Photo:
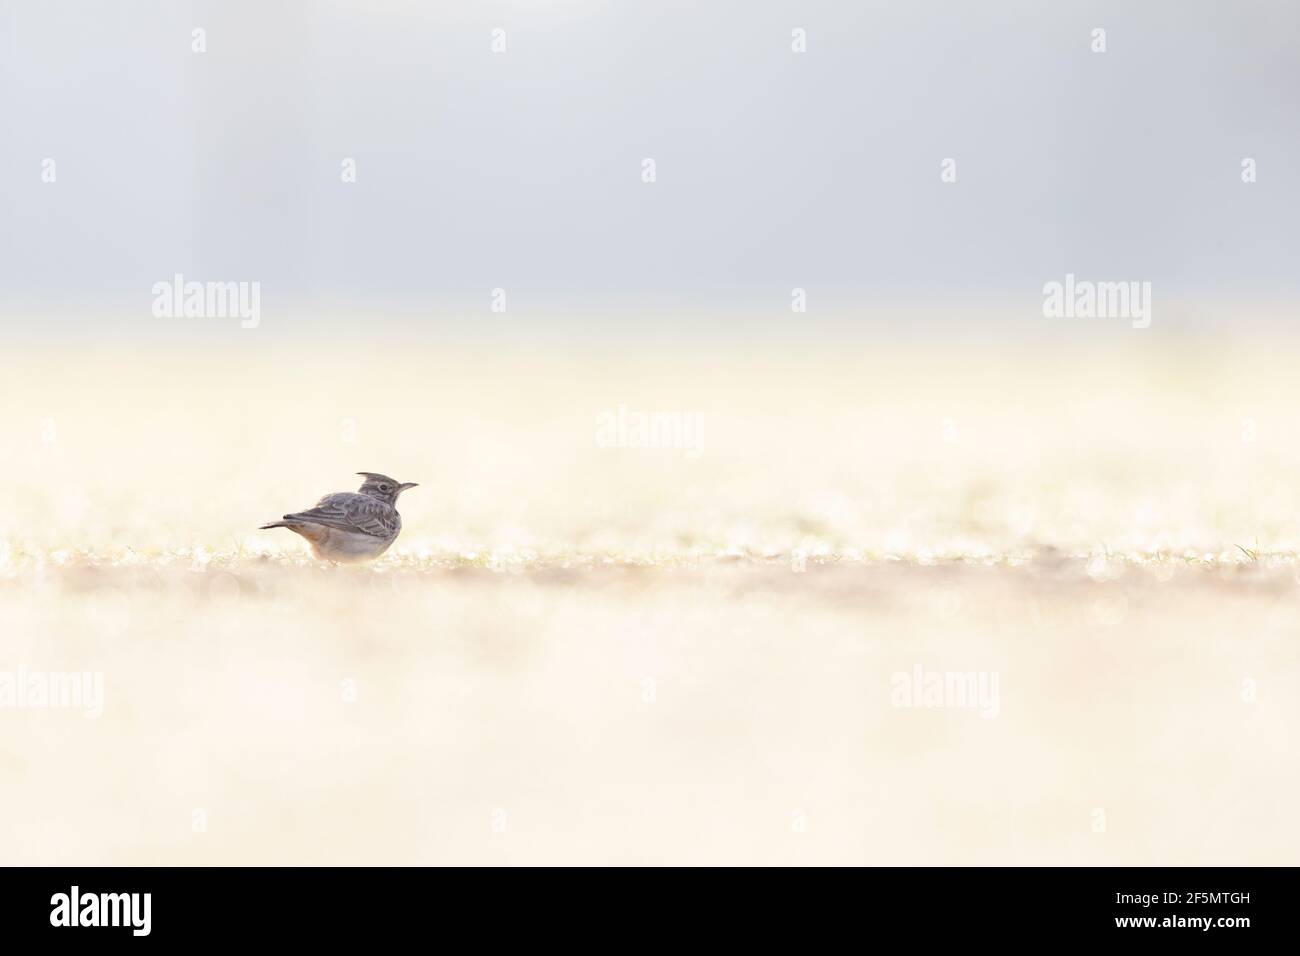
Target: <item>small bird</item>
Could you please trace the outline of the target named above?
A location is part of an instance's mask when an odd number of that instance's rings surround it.
[[[402,522],[395,506],[399,494],[418,485],[415,483],[401,483],[382,474],[359,472],[365,479],[358,492],[346,492],[327,494],[310,510],[283,515],[283,520],[261,526],[262,530],[284,527],[307,539],[316,558],[340,562],[362,561],[377,557],[386,551],[400,533]]]

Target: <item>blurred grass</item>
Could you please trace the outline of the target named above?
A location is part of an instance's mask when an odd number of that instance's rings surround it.
[[[1293,569],[1252,564],[1100,567],[1083,559],[1056,566],[831,562],[698,561],[688,565],[483,566],[466,563],[366,568],[215,558],[199,569],[184,561],[130,566],[48,565],[39,578],[0,578],[1,667],[104,673],[104,716],[90,721],[74,711],[0,708],[0,775],[8,821],[0,831],[0,859],[10,863],[978,863],[1286,863],[1300,848],[1290,797],[1299,782],[1292,753],[1300,698]],[[890,675],[915,667],[999,673],[999,715],[990,721],[966,710],[905,710],[891,706]],[[1107,832],[1092,832],[1094,809],[1106,810]],[[1244,699],[1245,680],[1258,682],[1258,699]]]
[[[232,355],[38,354],[0,358],[0,450],[13,466],[0,492],[0,667],[104,672],[105,716],[0,707],[0,783],[9,822],[0,830],[0,860],[15,863],[743,862],[888,863],[1288,863],[1300,847],[1292,809],[1300,672],[1296,654],[1297,383],[1280,353],[964,353],[898,348],[865,355],[640,356],[376,353],[363,363],[261,350]],[[351,484],[360,469],[421,483],[401,501],[406,529],[391,553],[369,567],[341,568],[311,562],[298,539],[256,525]],[[888,679],[915,666],[1001,674],[1000,716],[892,708]],[[699,412],[705,424],[703,452],[597,447],[596,416],[618,407]],[[1106,810],[1107,831],[1092,831],[1095,809]]]

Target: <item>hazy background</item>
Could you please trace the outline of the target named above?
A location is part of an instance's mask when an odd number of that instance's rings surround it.
[[[828,334],[901,335],[900,327],[994,330],[1003,341],[1041,330],[1041,285],[1070,271],[1084,278],[1152,281],[1156,335],[1207,324],[1225,331],[1265,315],[1285,323],[1296,306],[1300,59],[1293,54],[1300,9],[1288,1],[1115,3],[558,2],[2,2],[0,6],[0,312],[19,334],[119,341],[238,337],[230,323],[157,321],[149,313],[152,283],[171,277],[262,282],[264,325],[255,342],[309,336],[326,326],[414,324],[431,341],[501,331],[577,345],[619,335],[648,338],[667,325],[739,345],[764,325],[790,325],[790,288],[809,290],[802,328]],[[507,315],[487,311],[491,289],[509,292]],[[1258,161],[1258,183],[1240,182],[1242,157]],[[58,184],[40,182],[40,161],[57,160]],[[207,53],[191,53],[191,28],[207,29]],[[940,183],[940,161],[957,159],[957,183]],[[1091,29],[1107,29],[1107,53],[1091,53]],[[655,158],[659,181],[641,183],[640,161]],[[339,181],[343,158],[356,158],[358,182]],[[792,28],[807,30],[807,53],[791,53]],[[506,30],[507,53],[490,52],[492,29]]]
[[[104,713],[0,705],[0,863],[1296,863],[1300,683],[1300,380],[1296,376],[1300,7],[1293,3],[417,2],[0,2],[0,672],[102,672]],[[309,560],[301,539],[257,526],[357,483],[361,469],[420,483],[402,498],[403,534],[382,561],[346,569]],[[1153,320],[1044,318],[1043,285],[1065,277],[1151,282]],[[260,327],[231,318],[154,318],[152,286],[182,272],[187,280],[261,283]],[[893,706],[891,676],[914,668],[999,675],[998,715]],[[607,447],[598,423],[619,409],[698,420],[698,447]],[[1107,53],[1090,52],[1092,28],[1107,29]],[[807,53],[791,52],[791,29],[807,30]],[[791,312],[791,289],[806,289],[808,312]]]

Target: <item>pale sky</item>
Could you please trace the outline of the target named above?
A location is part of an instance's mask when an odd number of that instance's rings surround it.
[[[874,316],[878,302],[1013,302],[1037,310],[1043,284],[1071,272],[1086,278],[1151,281],[1159,301],[1197,301],[1225,316],[1263,302],[1292,308],[1300,299],[1300,55],[1300,5],[1286,0],[1127,2],[672,2],[260,2],[0,0],[0,322],[39,313],[67,335],[94,337],[98,314],[148,315],[151,285],[178,272],[196,280],[260,281],[266,320],[352,309],[377,317],[417,311],[432,330],[487,307],[492,288],[507,288],[511,308],[546,316],[605,311],[611,323],[637,323],[654,308],[787,314],[791,287],[805,287],[813,306]],[[1257,183],[1241,182],[1242,159],[1257,161]],[[957,182],[940,182],[943,159],[956,159]],[[191,52],[193,28],[206,29],[206,53]],[[1091,52],[1093,28],[1106,29],[1106,53]],[[357,182],[340,181],[344,159],[356,159]],[[656,160],[656,182],[641,182],[643,158]],[[791,51],[793,29],[806,30],[806,53]],[[493,29],[505,30],[506,52],[491,52]],[[44,159],[55,160],[56,182],[41,182]]]

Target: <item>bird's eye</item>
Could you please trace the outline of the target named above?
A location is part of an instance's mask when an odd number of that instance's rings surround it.
[[[392,491],[392,486],[386,483],[381,483],[379,487],[381,491],[386,493]]]

